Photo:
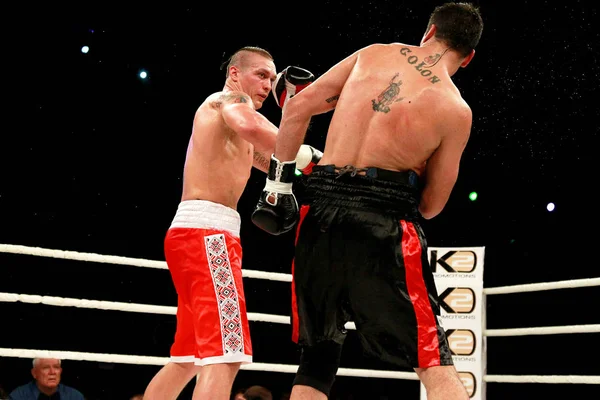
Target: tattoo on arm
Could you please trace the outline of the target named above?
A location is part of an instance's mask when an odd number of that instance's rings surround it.
[[[258,165],[266,170],[268,170],[270,165],[270,161],[261,153],[256,151],[254,151],[254,159],[255,161]]]
[[[387,113],[391,110],[389,106],[393,103],[400,101],[404,99],[404,97],[398,97],[402,83],[402,81],[395,82],[395,79],[400,75],[397,72],[392,78],[389,85],[376,99],[372,99],[372,106],[374,111],[379,112]]]
[[[327,104],[328,103],[332,103],[333,101],[337,101],[339,99],[340,95],[338,94],[339,95],[335,95],[326,99]]]

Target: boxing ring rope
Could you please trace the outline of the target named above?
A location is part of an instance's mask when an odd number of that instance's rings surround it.
[[[158,314],[176,315],[176,307],[172,306],[164,306],[130,303],[115,302],[46,296],[20,294],[0,292],[0,302],[17,302],[55,306],[63,306],[81,308]],[[600,333],[600,324],[593,324],[591,325],[579,325],[531,328],[489,329],[483,331],[486,337],[562,334],[583,333]],[[262,322],[267,322],[283,324],[290,324],[290,318],[286,316],[249,312],[247,313],[249,321]],[[345,326],[346,329],[355,330],[356,328],[353,322],[348,322]]]
[[[175,315],[177,307],[56,297],[0,292],[0,302],[19,302],[44,305],[131,312]],[[168,270],[166,262],[160,261],[68,251],[14,245],[0,244],[0,252],[24,255],[57,258],[69,260],[125,265]],[[27,358],[43,357],[85,361],[109,362],[144,365],[164,365],[169,361],[169,357],[160,357],[44,350],[0,348],[0,356],[6,357]],[[484,375],[484,382],[523,383],[541,383],[600,384],[600,376],[588,375]],[[589,333],[600,333],[600,324],[500,329],[486,329],[483,333],[485,337]],[[561,289],[600,286],[600,278],[582,279],[489,288],[483,290],[484,295],[492,295]],[[346,376],[418,380],[417,374],[410,372],[340,368],[337,375]],[[295,373],[297,369],[296,365],[253,363],[241,366],[243,370]],[[287,282],[293,281],[290,274],[268,272],[243,269],[242,277]],[[249,312],[248,317],[250,321],[290,324],[290,317],[284,316]],[[350,322],[346,324],[346,329],[356,329],[354,323]]]

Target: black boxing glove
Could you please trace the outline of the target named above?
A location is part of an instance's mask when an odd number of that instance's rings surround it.
[[[301,171],[302,174],[307,175],[311,173],[314,166],[318,164],[323,155],[322,152],[308,145],[302,144],[298,152],[295,160],[296,162],[296,168]]]
[[[266,184],[262,192],[258,202],[251,216],[252,222],[261,229],[273,235],[280,235],[292,229],[299,220],[299,209],[298,204],[292,190],[296,167],[296,161],[281,162],[271,154],[270,166],[267,175]]]
[[[311,84],[315,78],[311,72],[302,68],[294,66],[289,66],[279,73],[278,73],[275,81],[272,87],[272,93],[278,106],[283,108],[287,100]]]

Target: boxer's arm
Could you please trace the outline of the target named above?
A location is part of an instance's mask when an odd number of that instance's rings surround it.
[[[470,107],[466,106],[457,111],[453,109],[447,111],[445,117],[440,118],[442,129],[443,129],[441,143],[427,162],[425,172],[425,185],[422,192],[419,210],[425,219],[430,219],[438,215],[445,207],[458,176],[460,160],[470,135],[472,120],[472,115]]]
[[[283,112],[275,149],[275,157],[282,162],[293,160],[304,140],[305,135],[312,116],[327,112],[335,108],[338,99],[346,82],[356,63],[359,54],[363,49],[354,53],[335,65],[298,94],[288,100]]]
[[[222,115],[226,124],[239,135],[254,146],[254,157],[253,166],[263,172],[267,172],[269,167],[270,157],[273,152],[278,131],[277,127],[261,114],[254,109],[250,97],[241,92],[230,92],[222,108]]]
[[[263,172],[267,173],[269,168],[270,162],[270,155],[273,153],[272,149],[269,151],[259,151],[254,148],[253,159],[253,167],[254,167]]]

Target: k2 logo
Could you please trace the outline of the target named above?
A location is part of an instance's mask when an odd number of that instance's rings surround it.
[[[437,250],[430,250],[430,263],[433,273],[437,272],[438,266],[451,273],[470,273],[475,270],[477,263],[477,256],[475,252],[471,251],[449,251],[439,258]]]
[[[470,330],[466,329],[448,329],[446,333],[450,349],[452,354],[458,356],[469,356],[473,354],[475,350],[476,346],[476,338],[474,332]]]
[[[475,377],[471,372],[459,371],[458,374],[469,396],[469,398],[471,398],[475,395],[476,391],[476,382]]]
[[[475,309],[475,294],[472,289],[464,287],[455,288],[449,287],[439,295],[440,302],[440,306],[448,313],[454,314],[455,313],[463,314],[470,313]]]

